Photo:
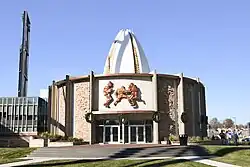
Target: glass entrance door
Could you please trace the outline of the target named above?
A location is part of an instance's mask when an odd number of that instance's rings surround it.
[[[111,127],[105,127],[104,130],[104,137],[105,135],[104,139],[104,143],[108,143],[111,142]]]
[[[130,126],[130,143],[134,144],[133,143],[139,144],[140,143],[145,143],[145,130],[144,126],[132,125],[134,126]]]
[[[137,143],[137,127],[135,126],[131,126],[130,129],[130,143]]]
[[[137,129],[137,143],[141,143],[144,142],[144,126],[138,126]]]
[[[112,135],[112,142],[119,142],[119,131],[120,133],[119,128],[118,126],[114,126],[116,127],[111,127]]]
[[[104,143],[119,143],[120,136],[119,131],[120,133],[119,129],[119,126],[104,126]]]

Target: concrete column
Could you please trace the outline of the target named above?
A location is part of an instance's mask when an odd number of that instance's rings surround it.
[[[95,72],[91,71],[89,77],[90,77],[89,82],[89,112],[92,112],[93,110],[93,87],[94,73]],[[90,133],[90,137],[89,142],[90,140],[89,144],[93,144],[95,142],[94,138],[95,140],[95,128],[94,130],[95,126],[92,124],[94,123],[91,123],[90,128],[91,128]],[[93,117],[89,119],[94,119]]]
[[[50,131],[52,134],[56,134],[57,132],[57,128],[58,124],[57,126],[58,116],[58,89],[56,83],[55,85],[55,81],[53,81],[51,88],[51,95],[50,102],[51,100],[50,107],[51,105],[50,110],[49,120],[50,124]]]
[[[122,123],[122,136],[123,144],[125,144],[125,125],[126,124]]]
[[[51,133],[51,112],[52,108],[51,110],[52,104],[51,106],[52,98],[51,100],[52,96],[52,86],[48,86],[48,106],[47,121],[47,128],[49,133]]]
[[[158,110],[158,90],[157,75],[156,71],[155,69],[153,75],[152,79],[153,89],[154,109],[156,113]],[[155,144],[159,144],[159,123],[154,121],[153,122],[153,143]]]
[[[69,97],[70,103],[69,101],[70,114],[70,118],[69,122],[70,126],[70,130],[69,135],[73,137],[74,133],[74,84],[70,79],[69,82],[69,89],[68,87],[69,91]]]
[[[54,98],[55,98],[54,101],[55,99],[54,104],[54,115],[55,113],[54,117],[55,115],[54,120],[55,124],[54,129],[54,134],[58,134],[58,128],[59,124],[58,126],[59,114],[58,110],[59,111],[58,99],[59,101],[58,96],[58,89],[57,85],[55,85]]]
[[[194,90],[195,92],[194,86],[192,86],[191,93],[191,97],[192,103],[191,101],[191,106],[192,112],[191,110],[192,114],[192,135],[195,136],[196,134],[196,128],[195,130],[196,125],[195,127],[196,122],[195,111],[196,111],[195,108],[195,101]]]
[[[71,82],[69,78],[69,75],[66,75],[66,93],[65,110],[65,135],[69,136],[73,136],[73,123],[72,118],[73,120],[72,105],[72,86]]]
[[[198,82],[197,86],[198,100],[198,107],[199,119],[200,125],[199,123],[199,128],[200,134],[199,132],[200,135],[198,136],[202,136],[202,130],[201,115],[202,115],[201,108],[201,92],[200,83],[200,79],[198,78],[196,78],[197,84]]]
[[[55,120],[54,122],[55,118],[55,114],[56,110],[55,105],[55,86],[56,88],[55,84],[55,81],[53,81],[51,88],[51,110],[49,118],[50,116],[50,133],[55,134]]]
[[[186,133],[185,130],[185,125],[181,120],[181,116],[184,111],[184,88],[183,73],[182,73],[178,76],[180,77],[180,81],[177,90],[178,88],[178,117],[179,131],[179,135],[182,135]]]

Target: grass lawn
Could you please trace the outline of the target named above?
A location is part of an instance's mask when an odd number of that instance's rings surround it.
[[[247,167],[250,167],[250,146],[204,146],[208,151],[210,153],[216,155],[214,156],[219,156],[216,158],[211,159],[214,160],[231,164]]]
[[[13,162],[21,161],[21,160],[17,158],[20,158],[24,157],[29,154],[34,150],[36,149],[32,148],[0,148],[0,164],[8,163]]]
[[[194,162],[192,162],[185,160],[176,160],[169,159],[165,160],[94,160],[88,161],[84,160],[72,161],[50,161],[32,165],[32,164],[26,166],[32,167],[37,166],[45,166],[56,167],[60,166],[67,167],[136,167],[152,167],[156,166],[165,167],[165,166],[172,167],[210,167],[210,166]]]

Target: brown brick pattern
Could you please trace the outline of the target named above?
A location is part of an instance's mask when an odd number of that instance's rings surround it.
[[[89,112],[90,111],[89,106],[89,102],[90,102],[89,98],[90,88],[89,82],[83,82],[79,83],[75,83],[74,86],[74,104],[75,102],[74,107],[74,137],[81,138],[85,140],[85,141],[89,141],[90,139],[91,131],[91,127],[89,122],[88,124],[85,120],[85,113]]]
[[[59,118],[58,122],[59,124],[58,128],[59,126],[58,134],[64,136],[65,134],[65,108],[66,92],[66,88],[64,85],[62,88],[61,86],[58,90],[58,93],[59,97],[58,95],[59,100],[58,98],[59,104]]]

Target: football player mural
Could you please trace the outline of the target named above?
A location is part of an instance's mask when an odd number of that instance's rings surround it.
[[[128,97],[127,97],[129,102],[131,105],[132,106],[137,106],[138,94],[138,90],[137,86],[133,83],[130,83],[129,87],[128,88],[128,92],[127,90]]]
[[[116,107],[118,103],[121,102],[122,99],[127,99],[131,106],[135,108],[136,107],[138,107],[137,101],[141,101],[145,103],[139,96],[139,90],[137,86],[133,83],[130,83],[127,90],[124,86],[122,86],[115,91],[116,99],[114,103],[114,104]],[[114,91],[113,89],[114,85],[110,80],[107,85],[108,86],[105,86],[103,91],[104,95],[106,98],[106,102],[104,104],[105,107],[110,108],[110,105],[114,100],[112,96],[112,95]]]
[[[115,93],[116,95],[116,100],[114,104],[116,106],[122,99],[127,98],[127,91],[125,87],[123,85],[122,87],[117,89]]]
[[[104,104],[105,107],[110,108],[110,104],[114,101],[113,100],[112,94],[114,90],[113,89],[113,84],[110,80],[107,85],[108,86],[105,86],[103,91],[104,95],[106,98],[106,102]]]

